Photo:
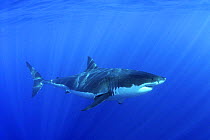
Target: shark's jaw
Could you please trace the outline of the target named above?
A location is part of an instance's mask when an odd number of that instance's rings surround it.
[[[144,86],[145,87],[141,87],[138,91],[141,93],[148,92],[152,90],[153,88],[154,87],[150,87]]]
[[[161,84],[165,82],[165,78],[164,80],[155,81],[155,82],[146,83],[139,85],[134,85],[134,84],[130,87],[120,87],[114,90],[114,96],[111,97],[107,100],[116,100],[128,98],[138,96],[146,93],[150,91],[154,88],[154,86]]]
[[[140,92],[148,92],[152,90],[154,86],[164,83],[166,79],[162,79],[164,80],[154,81],[156,82],[145,83],[140,86],[139,91]]]

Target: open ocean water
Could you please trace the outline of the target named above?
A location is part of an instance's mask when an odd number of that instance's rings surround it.
[[[199,1],[191,0],[122,0],[101,1],[77,0],[1,0],[0,9],[0,140],[210,140],[210,0]],[[91,56],[100,67],[109,68],[126,68],[144,71],[163,76],[167,78],[165,83],[156,87],[150,92],[142,96],[126,99],[124,103],[120,105],[115,101],[107,101],[92,109],[84,112],[79,111],[88,105],[93,101],[71,94],[66,94],[63,89],[45,85],[35,97],[31,97],[33,82],[29,71],[24,62],[29,61],[40,73],[46,79],[52,79],[80,73],[86,69],[87,56]]]

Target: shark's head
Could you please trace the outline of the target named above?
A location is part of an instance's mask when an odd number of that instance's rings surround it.
[[[148,76],[148,78],[146,78],[144,83],[142,84],[141,85],[139,91],[142,92],[147,92],[152,90],[154,86],[159,85],[165,82],[166,80],[166,78],[164,77],[151,74],[147,74]]]
[[[129,75],[135,79],[134,81],[135,81],[134,85],[136,85],[140,87],[139,90],[139,92],[147,92],[152,90],[154,86],[159,85],[165,82],[166,80],[166,78],[161,76],[155,75],[150,73],[142,72],[138,71],[140,72],[137,72],[133,74],[131,72],[131,75]]]
[[[139,71],[132,71],[132,70],[127,73],[126,74],[124,81],[125,86],[129,87],[130,86],[135,87],[136,90],[138,87],[138,91],[141,92],[147,92],[152,90],[154,86],[159,85],[165,82],[166,80],[166,78],[161,76],[155,75],[150,73]]]

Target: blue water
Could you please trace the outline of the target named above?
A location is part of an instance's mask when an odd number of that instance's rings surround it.
[[[114,1],[92,1],[77,0],[68,1],[62,0],[56,1],[48,0],[40,1],[36,0],[24,1],[12,0],[1,2],[0,11],[0,140],[126,140],[210,140],[210,4],[209,0],[201,1],[175,0],[171,1],[157,0],[141,1],[132,0]],[[92,109],[84,112],[79,111],[88,105],[93,101],[71,94],[65,94],[63,89],[53,87],[49,85],[44,86],[36,97],[31,97],[33,82],[29,72],[25,65],[25,61],[29,61],[41,74],[46,79],[68,76],[82,72],[86,69],[87,56],[91,56],[100,67],[111,68],[127,68],[149,72],[166,77],[167,81],[163,84],[154,88],[151,92],[141,96],[125,100],[124,104],[120,105],[115,101],[107,101]]]

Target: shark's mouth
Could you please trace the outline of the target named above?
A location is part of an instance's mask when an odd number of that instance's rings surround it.
[[[157,85],[161,84],[165,82],[165,80],[159,80],[161,81],[157,81],[150,83],[146,83],[145,82],[144,87],[152,88]]]
[[[152,88],[156,85],[153,84],[149,84],[147,85],[144,86],[146,87]]]

